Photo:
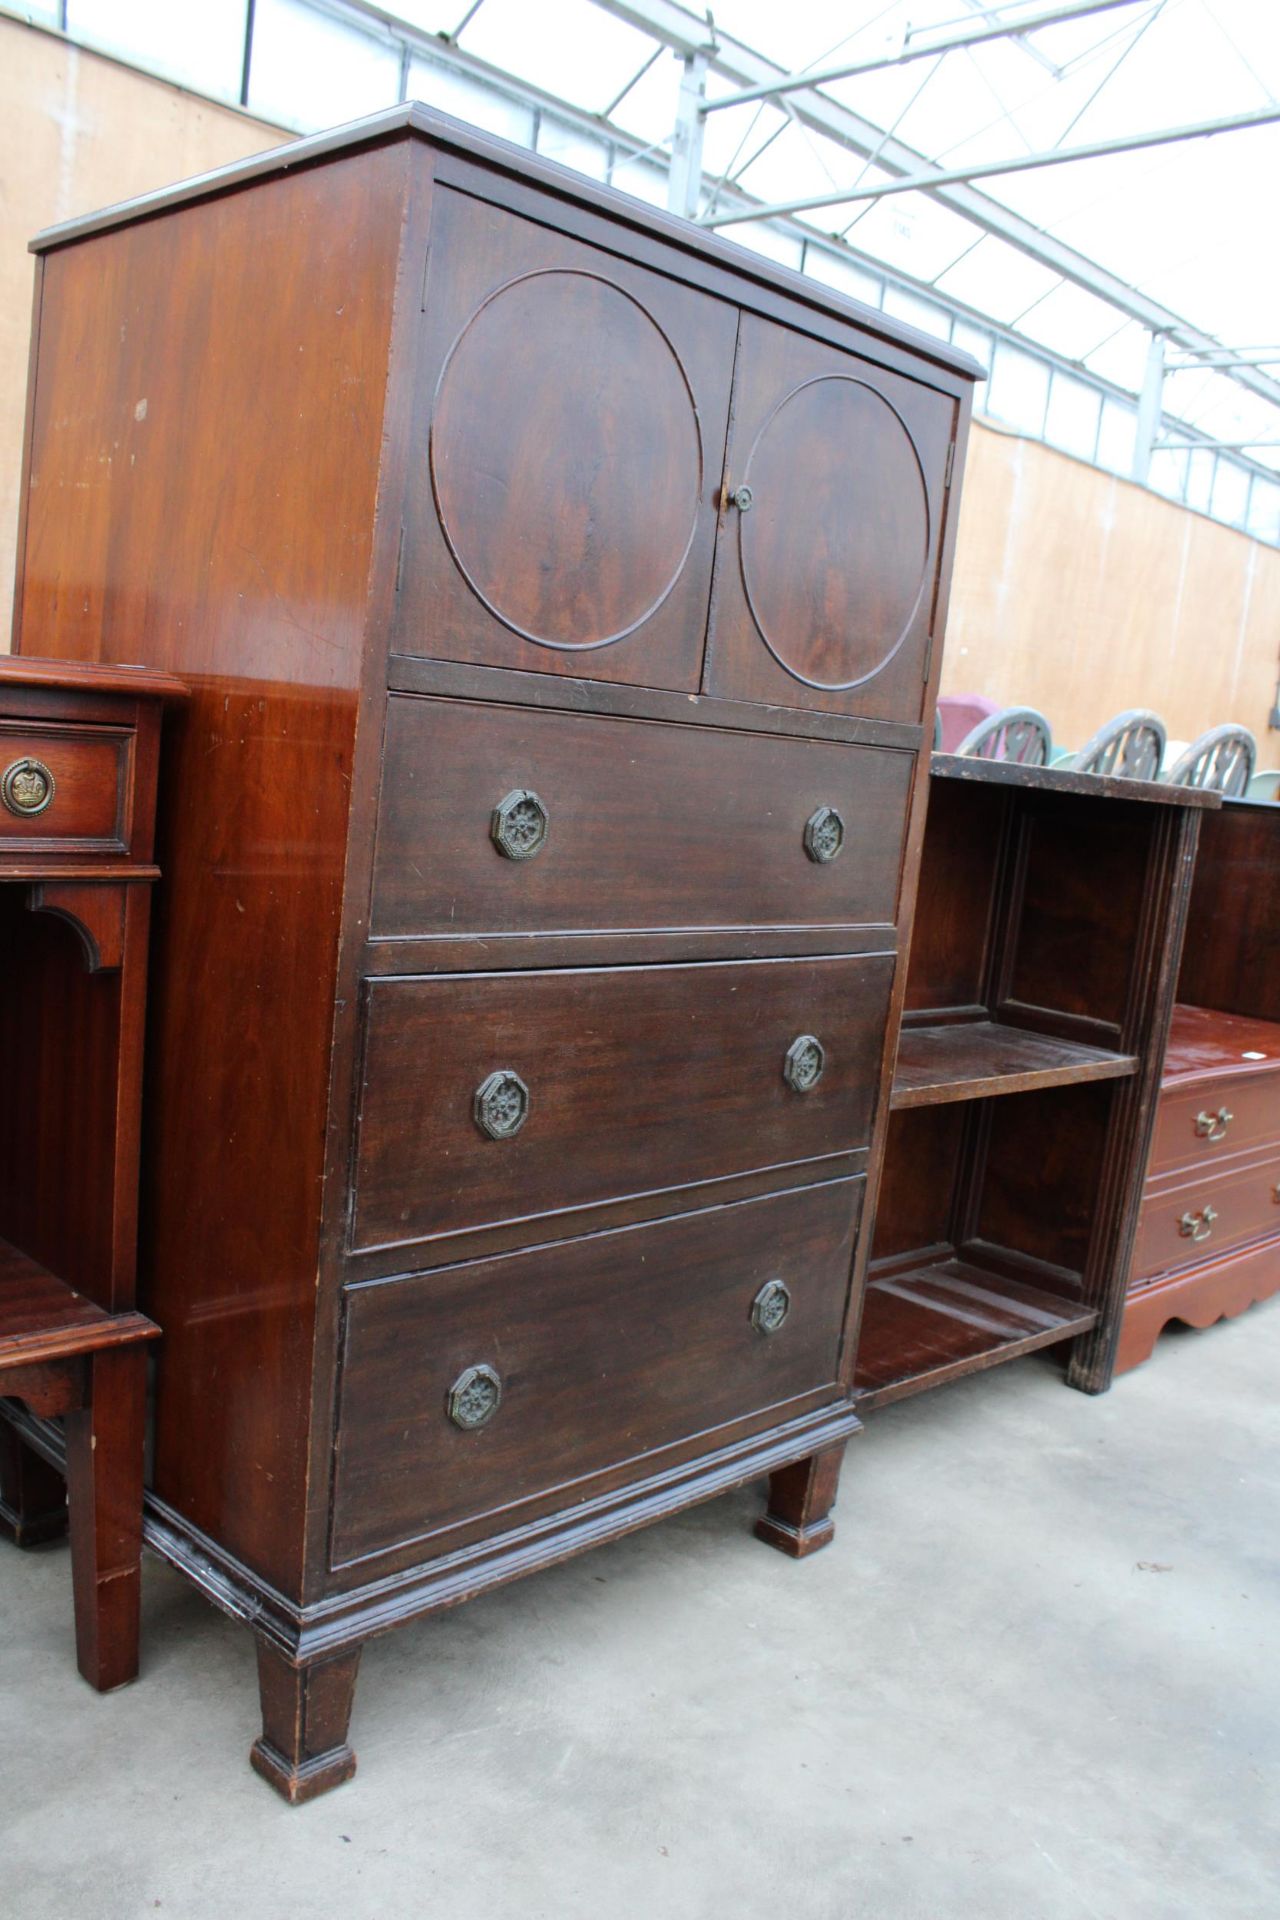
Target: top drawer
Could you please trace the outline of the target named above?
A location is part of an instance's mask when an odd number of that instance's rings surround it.
[[[104,726],[28,722],[16,719],[0,721],[0,847],[52,849],[61,852],[122,852],[127,849],[130,758],[133,732]]]
[[[1197,1086],[1164,1089],[1160,1097],[1149,1173],[1154,1175],[1215,1160],[1249,1149],[1280,1144],[1280,1071],[1214,1078]]]
[[[914,757],[911,752],[685,726],[393,695],[390,699],[373,893],[372,930],[375,937],[498,935],[584,931],[803,928],[891,924],[896,916],[903,832]]]

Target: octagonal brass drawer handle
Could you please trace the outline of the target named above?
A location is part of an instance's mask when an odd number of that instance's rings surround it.
[[[806,822],[803,837],[804,849],[810,860],[817,864],[827,864],[836,859],[842,850],[845,837],[845,826],[842,816],[835,807],[824,805],[817,808]]]
[[[56,789],[53,775],[43,763],[33,757],[23,757],[11,763],[0,776],[0,799],[10,813],[23,818],[34,817],[44,812],[52,802]]]
[[[1219,1216],[1217,1210],[1210,1205],[1206,1205],[1200,1212],[1187,1211],[1179,1218],[1178,1229],[1181,1236],[1197,1243],[1209,1239],[1214,1224]]]
[[[532,789],[514,789],[499,802],[491,814],[490,834],[496,848],[503,857],[515,861],[524,861],[534,858],[545,845],[549,830],[549,818],[546,806]]]
[[[473,1117],[476,1125],[489,1139],[500,1141],[512,1138],[520,1131],[528,1117],[530,1102],[529,1088],[517,1072],[509,1068],[500,1068],[489,1074],[476,1090],[473,1101]]]
[[[750,1314],[751,1324],[757,1332],[766,1337],[774,1335],[782,1328],[790,1313],[792,1303],[790,1291],[782,1279],[772,1279],[763,1285],[753,1299]]]
[[[498,1411],[502,1398],[502,1380],[496,1370],[486,1364],[478,1364],[466,1368],[453,1384],[447,1398],[448,1418],[463,1431],[473,1431],[485,1426]]]
[[[806,1094],[816,1087],[824,1072],[826,1060],[825,1050],[819,1039],[811,1034],[800,1034],[789,1046],[784,1057],[783,1078],[796,1093]]]
[[[1215,1115],[1203,1110],[1196,1115],[1194,1126],[1196,1136],[1214,1142],[1220,1141],[1225,1135],[1227,1129],[1234,1117],[1233,1113],[1223,1105]]]

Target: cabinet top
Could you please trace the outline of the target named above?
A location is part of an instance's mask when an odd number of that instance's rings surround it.
[[[171,700],[187,698],[189,690],[183,681],[167,673],[142,666],[109,664],[87,661],[47,659],[22,655],[0,655],[0,699],[8,688],[31,687],[76,692]]]
[[[1223,805],[1223,797],[1213,790],[1171,785],[1165,782],[1080,772],[1064,767],[1046,767],[934,752],[931,758],[931,777],[1024,788],[1033,791],[1079,794],[1086,797],[1138,801],[1190,809],[1215,810]]]
[[[536,184],[558,197],[600,210],[622,224],[650,233],[685,253],[707,259],[745,279],[778,288],[816,308],[848,317],[865,331],[900,345],[967,380],[983,380],[986,372],[972,356],[833,289],[810,276],[780,266],[739,245],[624,193],[416,102],[410,102],[271,150],[44,230],[28,243],[32,252],[45,253],[90,236],[365,147],[408,135],[422,136],[435,146],[458,152]]]

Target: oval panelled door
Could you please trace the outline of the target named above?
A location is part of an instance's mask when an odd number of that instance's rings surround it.
[[[742,330],[706,690],[716,695],[910,720],[919,719],[937,574],[939,541],[954,404],[949,397],[798,334],[747,315]]]
[[[442,188],[437,193],[426,304],[426,340],[411,458],[396,636],[396,650],[449,659],[695,690],[700,678],[737,315],[727,305],[483,201]]]

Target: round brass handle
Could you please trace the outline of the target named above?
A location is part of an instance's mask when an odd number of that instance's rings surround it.
[[[791,1297],[789,1289],[781,1279],[774,1279],[765,1283],[753,1298],[750,1315],[751,1323],[757,1332],[766,1337],[778,1333],[788,1317],[791,1309]]]
[[[1225,1135],[1227,1129],[1235,1115],[1223,1105],[1215,1115],[1203,1110],[1197,1114],[1194,1125],[1195,1135],[1213,1142],[1220,1141]]]
[[[448,1417],[459,1428],[469,1431],[483,1427],[494,1417],[501,1403],[503,1389],[500,1375],[488,1364],[478,1364],[469,1367],[454,1381],[447,1398]]]
[[[730,501],[742,514],[750,510],[754,503],[754,495],[750,486],[743,484],[736,488],[730,495]]]
[[[490,826],[491,837],[498,850],[505,858],[521,861],[533,858],[545,844],[549,829],[549,820],[546,808],[536,793],[529,789],[515,789],[508,793],[493,810]]]
[[[789,1046],[784,1058],[783,1076],[787,1084],[796,1092],[802,1094],[808,1093],[817,1085],[823,1074],[826,1058],[823,1044],[813,1034],[800,1034]]]
[[[509,1139],[519,1132],[528,1117],[530,1102],[529,1088],[513,1069],[503,1068],[490,1073],[476,1090],[473,1102],[473,1116],[476,1126],[489,1138],[496,1141]]]
[[[12,762],[0,776],[0,799],[9,812],[20,817],[33,817],[44,812],[52,802],[55,792],[55,780],[49,769],[37,759],[25,757]]]
[[[816,809],[806,823],[803,836],[804,849],[810,859],[817,864],[827,864],[837,858],[844,846],[845,830],[842,816],[834,807],[823,805]]]
[[[1214,1224],[1219,1216],[1216,1209],[1207,1204],[1199,1213],[1187,1211],[1179,1219],[1178,1226],[1180,1235],[1198,1243],[1209,1238]]]

